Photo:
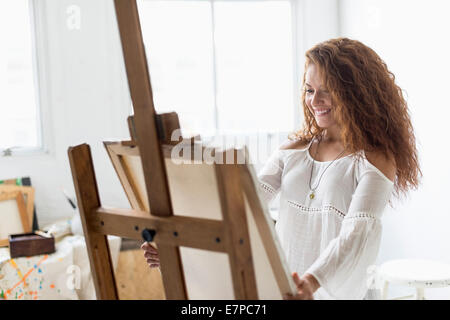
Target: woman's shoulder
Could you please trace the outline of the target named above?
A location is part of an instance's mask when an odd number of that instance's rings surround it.
[[[309,146],[310,141],[305,139],[289,139],[285,141],[280,145],[279,150],[302,150]]]
[[[392,182],[395,180],[396,174],[396,166],[395,159],[392,153],[387,154],[380,151],[376,150],[374,151],[364,151],[365,158],[367,161],[367,165],[373,169],[374,169],[383,175],[387,178]]]

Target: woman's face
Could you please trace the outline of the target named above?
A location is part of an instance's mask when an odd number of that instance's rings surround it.
[[[337,123],[334,118],[334,108],[331,101],[331,95],[324,86],[323,82],[320,76],[319,71],[315,65],[311,63],[307,68],[305,78],[305,100],[306,104],[310,111],[314,116],[317,123],[319,127],[324,128],[328,128]]]

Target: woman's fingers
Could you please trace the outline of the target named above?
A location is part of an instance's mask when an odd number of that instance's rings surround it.
[[[144,242],[141,246],[141,249],[145,251],[144,256],[150,268],[155,268],[160,267],[160,263],[159,259],[158,250],[148,242]]]
[[[154,247],[149,243],[147,242],[145,242],[141,245],[141,249],[145,251],[151,252],[152,253],[156,253],[158,252],[156,248]]]
[[[304,280],[300,279],[301,278],[297,275],[299,274],[295,272],[292,274],[295,285],[296,283],[297,288],[299,288],[304,284]]]
[[[159,263],[159,258],[157,257],[146,257],[144,258],[148,260],[146,261],[151,260]]]
[[[147,260],[147,265],[148,263],[149,267],[153,268],[154,267],[158,267],[160,266],[160,262],[158,260],[148,259]]]
[[[295,285],[296,283],[297,289],[297,293],[294,295],[289,294],[289,293],[284,296],[284,299],[289,300],[310,300],[314,299],[314,297],[311,290],[311,286],[308,286],[306,281],[299,277],[299,275],[295,272],[292,273],[292,274]]]
[[[158,254],[154,254],[149,252],[145,252],[144,255],[145,258],[151,258],[158,259],[159,261],[159,256]]]
[[[160,263],[159,259],[154,259],[148,258],[150,259],[146,259],[146,260],[148,264],[153,263],[158,263],[159,264]]]

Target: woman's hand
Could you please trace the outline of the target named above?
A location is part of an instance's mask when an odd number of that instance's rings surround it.
[[[313,293],[321,286],[315,278],[315,277],[310,274],[305,274],[301,279],[295,271],[292,275],[295,283],[297,287],[297,295],[286,294],[283,299],[290,300],[314,300]]]
[[[147,264],[148,264],[150,268],[155,268],[160,266],[160,264],[158,252],[156,248],[148,242],[144,242],[141,246],[141,249],[145,250],[144,251],[144,256],[147,260]]]

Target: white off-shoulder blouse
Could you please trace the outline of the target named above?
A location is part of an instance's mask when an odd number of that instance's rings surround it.
[[[336,160],[324,173],[313,199],[310,198],[309,182],[313,161],[315,161],[311,185],[315,187],[323,171],[332,161],[320,162],[313,160],[309,151],[310,143],[303,149],[279,149],[273,153],[258,174],[264,197],[268,205],[280,192],[280,204],[278,218],[275,227],[290,268],[292,272],[298,272],[299,276],[309,273],[315,276],[321,286],[314,294],[314,299],[360,299],[367,298],[368,288],[368,268],[375,264],[379,249],[382,229],[381,217],[393,191],[394,184],[377,168],[368,161],[363,151],[359,160],[353,155],[345,156]]]

